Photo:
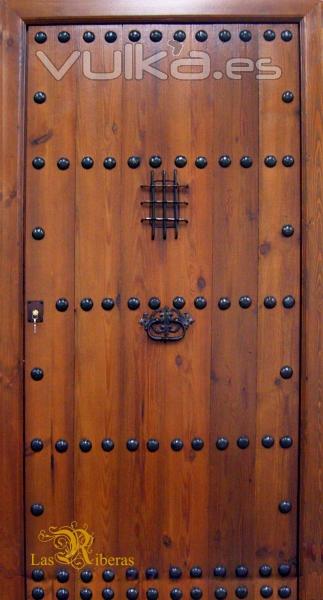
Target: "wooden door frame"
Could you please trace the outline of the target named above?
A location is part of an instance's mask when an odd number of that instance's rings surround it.
[[[299,23],[301,40],[302,160],[302,309],[301,394],[300,527],[299,542],[300,556],[299,600],[320,600],[323,587],[323,515],[322,511],[323,473],[323,352],[321,344],[323,333],[323,204],[320,195],[320,179],[322,175],[322,97],[320,93],[320,24],[322,4],[316,0],[187,0],[140,1],[140,15],[137,0],[6,0],[0,0],[0,49],[2,70],[0,80],[0,100],[2,111],[1,149],[0,232],[0,279],[2,306],[0,321],[0,442],[1,446],[0,479],[3,492],[2,520],[0,540],[0,580],[6,597],[25,600],[24,566],[24,509],[23,490],[24,486],[23,331],[24,320],[23,299],[23,261],[25,109],[26,28],[32,24],[169,21],[194,22],[281,22]]]

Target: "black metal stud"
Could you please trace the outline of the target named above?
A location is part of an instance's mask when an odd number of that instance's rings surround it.
[[[289,295],[288,295],[283,298],[283,306],[288,309],[293,308],[295,304],[295,300],[293,296]]]
[[[37,517],[42,515],[44,512],[44,507],[42,504],[38,503],[35,503],[31,505],[31,513],[32,515]]]
[[[278,572],[280,576],[285,577],[289,576],[291,572],[291,565],[287,563],[281,563],[278,567]]]
[[[244,565],[238,565],[235,570],[235,573],[237,577],[241,577],[243,578],[248,576],[248,568]]]
[[[249,439],[247,436],[243,435],[244,436],[240,436],[237,440],[237,445],[240,449],[244,449],[248,448],[249,444]]]
[[[38,569],[33,569],[31,576],[33,580],[34,581],[38,582],[44,580],[45,576],[45,573],[43,569],[40,569],[36,568]]]
[[[155,588],[149,588],[146,592],[146,596],[147,600],[157,600],[158,596],[159,598],[158,590]]]
[[[231,35],[230,31],[226,30],[223,30],[219,32],[219,39],[223,42],[227,42],[231,39]]]
[[[202,588],[194,587],[190,589],[190,597],[194,600],[198,600],[202,598],[203,594],[203,593],[201,589]]]
[[[160,156],[158,155],[152,155],[149,160],[149,165],[154,168],[159,168],[162,164],[162,160]]]
[[[113,570],[109,569],[105,569],[102,573],[102,577],[104,581],[109,582],[113,581],[115,577],[115,574]]]
[[[271,566],[267,564],[264,564],[260,566],[259,571],[259,575],[262,577],[270,577],[272,574],[272,570]]]
[[[182,589],[177,588],[173,588],[170,593],[170,596],[172,600],[181,600],[183,594],[181,590]]]
[[[246,309],[250,307],[252,303],[252,299],[248,296],[241,296],[239,300],[239,304],[241,308]]]
[[[215,590],[214,595],[216,599],[221,600],[227,597],[227,591],[225,588],[221,587]]]
[[[44,158],[40,157],[35,157],[32,162],[33,167],[37,170],[41,170],[45,166],[45,162]]]
[[[218,302],[218,306],[220,310],[226,310],[230,308],[231,304],[231,303],[230,299],[226,297],[221,297]]]
[[[250,168],[252,166],[253,162],[251,157],[249,156],[243,156],[240,160],[240,165],[244,168]]]
[[[278,589],[278,594],[280,598],[286,598],[290,597],[291,593],[291,588],[288,586],[283,586]]]
[[[115,302],[113,298],[107,297],[108,298],[104,298],[101,303],[101,307],[106,311],[108,311],[112,310],[115,305]]]
[[[264,435],[262,439],[262,443],[263,447],[267,448],[267,449],[271,448],[274,444],[274,439],[273,437],[269,435]]]
[[[182,43],[183,42],[185,41],[186,37],[186,33],[182,30],[178,30],[174,33],[173,38],[174,40]]]
[[[91,600],[91,599],[93,595],[91,589],[87,588],[84,588],[80,590],[80,598],[83,600]]]
[[[227,438],[223,437],[219,437],[216,442],[216,445],[217,449],[222,451],[228,448],[229,442]]]
[[[92,448],[92,443],[90,440],[86,439],[82,439],[79,443],[80,450],[85,453],[88,453]]]
[[[33,588],[32,593],[32,598],[35,600],[40,600],[44,598],[45,594],[44,589],[39,587],[35,588]]]
[[[197,566],[193,566],[190,570],[190,577],[193,578],[201,578],[203,573],[201,567]]]
[[[292,509],[292,505],[290,501],[288,500],[282,500],[279,504],[279,510],[282,514],[286,514],[289,513]]]
[[[93,308],[94,304],[92,299],[87,297],[88,298],[83,298],[80,303],[80,306],[83,311],[89,312]]]
[[[69,32],[65,31],[61,31],[60,33],[59,31],[58,38],[59,42],[64,43],[66,43],[70,41],[70,37],[71,37]]]
[[[293,101],[294,97],[293,91],[287,90],[283,92],[282,97],[283,102],[287,103],[291,103]]]
[[[200,438],[194,438],[191,442],[191,446],[193,450],[198,451],[200,451],[204,446],[204,441]]]
[[[184,298],[180,296],[176,296],[173,300],[173,304],[174,308],[179,309],[179,310],[183,308],[184,307],[186,302]]]
[[[260,593],[263,598],[268,598],[272,596],[273,592],[273,590],[271,586],[262,586],[260,589]]]
[[[85,31],[83,35],[83,40],[87,43],[92,43],[95,39],[95,35],[94,33],[90,31]]]
[[[221,157],[220,155],[218,162],[221,167],[226,168],[230,166],[231,164],[231,159],[229,155],[222,155]]]
[[[248,588],[245,586],[238,586],[235,591],[235,594],[237,598],[242,599],[247,597],[248,595]]]
[[[151,30],[150,37],[151,41],[156,43],[162,40],[162,32],[158,30],[153,30],[152,32]]]
[[[178,155],[175,159],[175,164],[178,168],[182,168],[186,166],[187,164],[187,159],[186,157],[182,155]]]
[[[103,600],[112,600],[114,597],[114,591],[110,588],[104,588],[102,591],[102,596]]]
[[[93,579],[93,575],[91,570],[87,569],[85,570],[84,570],[80,573],[80,577],[81,579],[84,583],[88,583]]]
[[[92,157],[88,156],[83,157],[83,158],[81,162],[82,167],[87,170],[91,169],[94,165],[94,161]]]
[[[293,374],[293,370],[291,366],[285,365],[280,370],[280,374],[283,379],[289,379],[291,378]]]
[[[43,379],[44,373],[42,369],[37,367],[36,367],[31,370],[31,378],[35,381],[39,381]]]
[[[269,29],[264,32],[263,36],[266,41],[273,41],[276,37],[276,35],[274,31],[270,29]]]
[[[45,236],[45,230],[41,227],[35,227],[32,231],[32,235],[33,239],[38,240],[36,241],[42,240]]]
[[[42,44],[46,42],[47,40],[47,35],[45,32],[41,31],[40,31],[36,33],[34,38],[35,40],[38,44]]]
[[[287,225],[283,225],[282,230],[282,235],[285,237],[291,237],[294,233],[294,227],[290,224],[285,224]]]
[[[157,297],[151,297],[148,302],[148,306],[153,310],[158,310],[156,309],[160,308],[161,302],[159,298]]]
[[[199,42],[204,42],[208,39],[208,35],[206,31],[204,30],[198,30],[195,35],[195,39]]]
[[[171,441],[171,446],[172,450],[176,452],[181,451],[184,445],[182,440],[178,438],[176,438]]]
[[[141,35],[139,31],[137,30],[131,30],[128,35],[129,40],[133,42],[137,42],[141,39]]]
[[[57,300],[55,305],[58,312],[65,312],[68,308],[69,307],[69,303],[67,299],[62,297]]]
[[[159,448],[159,443],[157,439],[152,438],[147,441],[147,449],[151,452],[156,452]]]
[[[138,597],[139,593],[137,589],[135,588],[129,588],[126,593],[126,598],[127,596],[128,600],[136,600]]]
[[[277,303],[277,301],[275,297],[271,296],[266,296],[264,300],[264,305],[267,309],[271,309],[275,307]]]
[[[293,440],[291,436],[287,435],[280,438],[280,446],[285,449],[289,448],[292,446],[293,442]]]
[[[136,156],[130,156],[128,159],[128,166],[133,169],[139,168],[141,160],[140,157]]]
[[[158,571],[157,569],[153,567],[150,567],[146,569],[145,574],[146,579],[150,580],[153,579],[157,579],[158,577]]]
[[[139,441],[135,439],[132,438],[128,440],[126,446],[129,451],[132,452],[136,451],[139,447]]]
[[[110,452],[114,449],[115,445],[113,440],[109,438],[102,439],[101,446],[104,452]]]
[[[70,161],[67,158],[63,157],[57,161],[57,166],[59,170],[66,170],[68,169],[70,165]]]
[[[68,571],[64,569],[61,569],[57,571],[56,576],[57,581],[61,583],[66,583],[69,579],[69,573]]]
[[[140,306],[140,300],[136,297],[130,297],[128,301],[128,308],[131,310],[137,310]]]
[[[290,167],[293,166],[295,161],[294,160],[293,156],[289,155],[285,155],[282,160],[282,164],[286,167]]]
[[[32,440],[30,446],[33,452],[39,452],[43,449],[44,445],[42,440],[38,438],[36,438]]]
[[[137,568],[132,567],[127,569],[125,575],[127,580],[137,580],[139,577],[139,572]]]
[[[104,159],[103,165],[105,169],[110,170],[114,169],[116,166],[116,159],[113,157],[109,156]]]
[[[55,444],[55,448],[57,452],[62,453],[66,452],[68,449],[68,443],[67,441],[63,439],[58,439]]]
[[[107,31],[105,35],[105,39],[107,43],[113,43],[117,40],[117,36],[116,32],[112,31]]]
[[[206,167],[208,163],[206,157],[202,156],[198,156],[195,161],[195,166],[200,169],[202,169]]]
[[[226,567],[222,565],[218,565],[213,569],[213,573],[215,577],[219,577],[223,578],[226,577],[227,572],[226,571]]]
[[[270,168],[272,168],[276,166],[277,162],[277,160],[275,156],[271,155],[267,155],[264,160],[265,165]]]
[[[45,93],[41,91],[39,91],[34,94],[34,102],[37,104],[42,104],[46,102],[47,97]]]
[[[240,39],[244,42],[249,42],[251,40],[252,36],[251,32],[248,30],[241,30],[239,34]]]
[[[199,296],[195,298],[194,302],[195,308],[199,309],[200,310],[204,309],[207,305],[207,301],[204,297],[200,296]]]
[[[290,42],[293,36],[292,32],[289,30],[283,30],[281,33],[281,39],[285,42]]]

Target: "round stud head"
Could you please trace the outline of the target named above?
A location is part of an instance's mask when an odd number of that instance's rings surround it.
[[[130,297],[128,301],[128,308],[131,310],[137,310],[140,306],[140,300],[136,297]]]
[[[126,445],[128,450],[131,452],[132,452],[136,451],[139,447],[139,442],[137,439],[133,439],[133,438],[128,440]]]
[[[175,159],[175,166],[179,167],[177,168],[182,168],[186,166],[187,164],[187,159],[186,157],[182,155],[178,155]]]
[[[242,156],[240,160],[240,165],[244,168],[250,168],[252,166],[253,162],[251,157],[249,156]]]
[[[225,588],[221,587],[215,590],[214,595],[216,599],[221,600],[227,597],[227,592]]]
[[[32,162],[33,167],[37,170],[41,170],[45,166],[45,162],[44,158],[40,157],[35,157]]]
[[[290,501],[288,500],[282,500],[279,504],[279,510],[282,514],[286,514],[289,513],[292,509],[292,505]]]
[[[248,296],[241,296],[239,300],[239,304],[241,308],[246,309],[250,307],[252,303],[252,299]]]
[[[274,439],[273,437],[269,435],[264,435],[262,439],[262,444],[264,448],[271,448],[274,444]]]
[[[105,600],[112,600],[114,597],[114,591],[110,588],[104,588],[102,591],[102,598]]]
[[[107,43],[113,43],[117,40],[117,36],[116,32],[112,31],[107,31],[105,35],[105,39]]]
[[[35,600],[40,600],[44,598],[45,594],[43,588],[39,587],[35,587],[37,588],[33,588],[32,593],[32,598]]]
[[[115,577],[115,574],[113,570],[109,569],[105,569],[102,573],[102,577],[104,581],[109,582],[113,581]]]
[[[130,156],[128,159],[128,166],[133,169],[135,169],[139,167],[141,162],[140,157],[136,156]]]
[[[83,311],[87,312],[91,311],[94,305],[93,301],[91,298],[87,297],[88,298],[83,298],[80,303],[80,306]]]
[[[88,156],[83,157],[83,158],[81,162],[82,167],[87,170],[91,169],[94,165],[94,161],[92,157]]]
[[[260,593],[263,598],[268,598],[272,596],[273,592],[273,590],[271,586],[262,586],[260,589]]]
[[[93,577],[92,571],[88,569],[84,570],[80,573],[80,577],[83,582],[87,583],[91,581]]]
[[[34,569],[31,574],[32,580],[38,582],[44,580],[45,576],[44,570],[42,569]]]
[[[277,160],[275,156],[271,155],[267,155],[264,160],[265,165],[269,168],[272,168],[276,166],[277,162]]]
[[[195,600],[199,600],[203,595],[203,593],[201,589],[197,587],[192,587],[190,591],[190,597]]]
[[[126,579],[131,580],[137,580],[139,577],[139,572],[137,568],[131,567],[126,570]]]
[[[137,589],[135,588],[129,588],[126,593],[128,600],[136,600],[138,597],[139,593]]]
[[[35,227],[32,231],[32,235],[33,239],[38,241],[42,240],[45,236],[45,230],[41,227],[37,226],[39,227]]]
[[[176,296],[173,300],[173,304],[174,308],[178,309],[179,310],[183,308],[185,306],[186,302],[184,298],[180,296]]]
[[[137,42],[141,39],[141,35],[139,31],[137,30],[133,30],[129,32],[128,36],[129,40],[133,42]]]
[[[244,449],[248,448],[249,444],[249,439],[247,436],[243,435],[244,436],[240,436],[237,440],[237,445],[240,449]]]
[[[47,35],[45,32],[41,31],[40,31],[36,33],[34,38],[35,40],[38,44],[42,44],[46,42],[47,40]]]
[[[66,452],[68,449],[68,443],[67,441],[63,439],[58,439],[55,444],[55,448],[57,452],[62,453]]]
[[[95,39],[95,35],[94,33],[90,31],[85,31],[83,35],[83,40],[87,43],[92,43]]]
[[[199,296],[195,298],[194,302],[195,308],[199,309],[200,310],[204,309],[207,305],[207,301],[204,297],[200,296]]]
[[[263,36],[266,41],[273,41],[276,37],[276,35],[274,31],[270,29],[269,29],[264,32]]]
[[[173,38],[174,40],[180,42],[184,42],[186,38],[186,33],[182,30],[178,30],[174,33]]]
[[[195,161],[195,166],[200,169],[202,169],[206,167],[208,163],[206,157],[202,156],[198,156]]]
[[[61,312],[65,312],[68,308],[69,307],[69,303],[67,299],[62,297],[63,298],[59,298],[56,302],[56,307],[57,311]]]
[[[284,449],[290,448],[292,446],[293,442],[293,440],[291,436],[290,436],[287,435],[280,438],[280,446]]]
[[[105,169],[110,170],[114,169],[116,166],[116,159],[113,157],[109,156],[104,159],[103,165]]]
[[[222,451],[228,448],[229,442],[227,438],[223,437],[219,437],[216,442],[216,445],[217,449]]]
[[[148,306],[153,310],[156,310],[160,308],[161,302],[159,298],[157,297],[151,297],[148,302]]]
[[[148,600],[157,600],[158,596],[159,596],[158,591],[156,588],[149,588],[146,593],[146,596]]]
[[[226,577],[226,567],[222,565],[218,565],[214,567],[213,573],[215,577],[222,577],[222,578]]]
[[[208,35],[206,31],[204,30],[198,30],[195,35],[195,39],[199,42],[204,42],[208,39]]]
[[[264,306],[268,309],[272,309],[276,306],[277,302],[276,298],[272,296],[266,296],[264,299]]]
[[[43,379],[44,375],[43,369],[36,367],[31,370],[31,378],[35,381],[39,381]]]
[[[294,227],[290,224],[285,224],[287,225],[283,225],[281,232],[284,237],[291,237],[294,233]]]
[[[112,439],[108,438],[106,438],[102,440],[101,444],[102,450],[106,452],[110,452],[114,449],[115,445]]]
[[[43,449],[44,445],[42,440],[38,438],[34,438],[31,442],[30,446],[33,452],[39,452]]]
[[[35,503],[31,505],[31,513],[32,515],[37,517],[42,515],[44,512],[44,507],[42,504],[38,503]]]
[[[170,593],[170,596],[172,600],[181,600],[183,594],[181,590],[182,589],[177,588],[173,588]]]
[[[65,588],[61,588],[57,590],[56,594],[56,598],[59,600],[67,600],[69,597],[69,591]]]
[[[79,443],[80,450],[85,453],[91,451],[92,447],[92,443],[90,440],[86,439],[82,439]]]
[[[112,310],[114,308],[115,304],[115,302],[113,298],[107,297],[102,300],[101,305],[103,309],[103,310],[108,311]]]
[[[270,577],[272,574],[272,570],[271,566],[267,564],[264,564],[260,566],[259,571],[259,575],[262,577]]]
[[[249,42],[251,40],[252,36],[251,32],[250,31],[245,29],[245,30],[240,31],[239,35],[240,39],[244,42]]]
[[[283,306],[288,309],[293,308],[295,304],[295,300],[293,296],[289,295],[288,295],[283,298]]]
[[[70,41],[70,37],[71,37],[69,32],[65,31],[60,31],[58,35],[58,39],[60,43],[66,43]]]
[[[159,448],[159,443],[157,439],[152,438],[147,441],[147,449],[151,452],[156,452]]]
[[[62,170],[66,170],[68,169],[70,165],[70,161],[67,158],[63,157],[57,161],[57,165],[58,169]]]
[[[289,379],[291,378],[293,374],[293,370],[291,366],[285,365],[280,370],[280,374],[283,379]]]
[[[289,576],[291,572],[291,565],[287,563],[281,563],[278,567],[278,572],[280,576],[285,577]]]
[[[191,442],[191,446],[193,450],[198,451],[202,450],[204,446],[204,442],[201,438],[197,437],[198,438],[194,438]]]
[[[226,310],[230,308],[231,304],[231,303],[230,299],[226,297],[221,297],[218,302],[218,306],[220,310]]]
[[[162,32],[158,30],[152,30],[150,34],[150,39],[151,41],[156,43],[162,40]]]
[[[80,592],[80,598],[83,600],[91,600],[91,599],[93,595],[91,589],[87,588],[82,588]]]
[[[239,577],[247,577],[248,575],[248,568],[244,565],[238,565],[235,570],[236,576]]]
[[[295,161],[294,160],[293,156],[289,155],[285,155],[282,160],[282,164],[286,167],[291,167],[293,166]]]
[[[203,573],[201,567],[197,566],[193,566],[190,570],[190,577],[193,578],[201,578]]]
[[[235,591],[235,594],[237,598],[242,599],[247,597],[248,595],[248,588],[245,586],[238,586]]]
[[[282,97],[283,102],[287,103],[291,103],[293,101],[294,97],[293,91],[287,90],[283,92]]]
[[[219,32],[219,39],[223,42],[227,42],[231,39],[231,35],[230,31],[226,30],[223,30]]]
[[[178,438],[176,438],[171,441],[171,449],[176,452],[181,451],[184,445],[182,440]]]
[[[158,571],[157,569],[153,567],[150,567],[146,569],[145,574],[146,579],[150,580],[151,579],[157,579],[158,577]]]
[[[231,159],[229,155],[223,155],[219,158],[218,162],[221,167],[226,168],[230,166],[231,164]]]
[[[281,39],[285,42],[290,42],[293,37],[293,35],[291,31],[289,30],[283,30],[281,33]]]
[[[288,586],[283,586],[278,589],[278,594],[280,598],[286,598],[290,597],[291,593],[291,588]]]
[[[158,155],[154,155],[150,157],[149,162],[150,166],[154,168],[159,168],[162,164],[162,160],[160,156]]]
[[[47,97],[45,93],[41,91],[39,91],[34,94],[34,102],[37,104],[42,104],[46,102]]]

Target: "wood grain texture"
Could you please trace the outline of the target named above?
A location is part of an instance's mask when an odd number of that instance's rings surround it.
[[[303,317],[302,350],[301,457],[300,518],[300,600],[314,600],[323,598],[323,510],[322,506],[323,488],[323,363],[322,345],[323,323],[323,217],[322,190],[322,158],[323,154],[322,125],[322,66],[320,60],[322,53],[321,21],[322,15],[322,4],[317,4],[316,8],[306,16],[301,26],[302,56],[303,174]]]
[[[0,57],[1,65],[0,88],[0,100],[2,117],[0,138],[1,142],[0,173],[0,221],[1,225],[0,246],[0,279],[1,295],[6,301],[7,318],[2,318],[0,322],[0,442],[1,454],[0,469],[1,491],[0,565],[0,575],[1,589],[5,589],[8,597],[23,599],[24,585],[24,532],[23,509],[23,413],[22,390],[22,364],[23,338],[22,315],[23,223],[23,164],[24,152],[23,141],[24,119],[23,102],[24,82],[25,32],[24,24],[7,6],[7,2],[1,2],[0,9],[1,28],[0,35]]]

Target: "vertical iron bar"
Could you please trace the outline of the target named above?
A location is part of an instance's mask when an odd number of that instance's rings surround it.
[[[152,229],[151,238],[153,241],[155,238],[156,218],[156,205],[155,186],[154,177],[154,173],[152,170],[151,175],[151,181],[150,185],[151,197],[151,225]]]
[[[174,170],[173,181],[173,191],[174,217],[175,239],[178,239],[178,229],[179,209],[179,194],[177,178],[177,172],[178,171]]]
[[[166,240],[167,238],[167,220],[166,222],[167,216],[167,205],[166,200],[167,202],[166,187],[166,172],[167,171],[163,170],[162,175],[162,206],[163,226],[163,239]]]

